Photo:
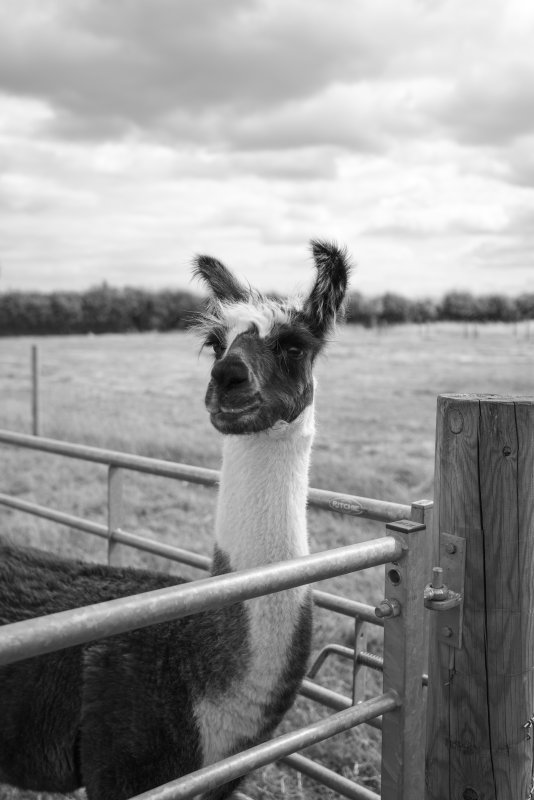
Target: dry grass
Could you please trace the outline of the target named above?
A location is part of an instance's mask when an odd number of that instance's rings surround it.
[[[311,478],[313,486],[404,502],[432,496],[435,407],[438,392],[533,393],[532,342],[514,335],[513,327],[482,328],[479,338],[465,338],[461,327],[443,325],[422,330],[411,327],[374,332],[352,327],[343,329],[319,365],[318,428]],[[202,402],[209,362],[187,334],[51,338],[40,340],[41,374],[41,430],[43,435],[218,468],[220,440],[210,426]],[[1,491],[102,522],[106,515],[106,468],[14,448],[2,447]],[[147,533],[162,540],[209,554],[215,495],[208,489],[130,473],[126,479],[124,528]],[[30,431],[29,339],[0,339],[0,426],[19,431]],[[309,750],[320,762],[378,792],[379,788],[379,735],[365,726]],[[98,560],[106,558],[103,542],[16,512],[0,509],[2,530],[20,542]],[[336,798],[336,794],[285,768],[272,765],[251,775],[243,790],[258,800]],[[312,550],[322,550],[383,534],[381,525],[324,512],[309,513]],[[381,598],[382,570],[376,569],[326,582],[321,587],[371,602]],[[352,629],[347,619],[317,609],[315,617],[314,650],[331,641],[351,643]],[[121,562],[194,576],[196,572],[152,556],[121,548]],[[319,679],[328,687],[347,693],[351,675],[347,664],[334,659],[325,664]],[[312,721],[326,711],[301,698],[282,726],[283,730]],[[50,800],[50,795],[19,793],[0,786],[0,800]],[[368,682],[370,695],[380,689],[377,676],[371,672]],[[375,649],[380,649],[380,637],[374,628],[370,639]]]

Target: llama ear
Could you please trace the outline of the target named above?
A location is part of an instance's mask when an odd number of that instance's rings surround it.
[[[234,302],[247,301],[249,293],[232,274],[224,264],[215,258],[205,255],[199,255],[194,259],[193,270],[193,276],[199,278],[205,283],[215,299],[223,302],[227,301]]]
[[[350,266],[346,250],[332,243],[312,239],[311,246],[317,272],[316,281],[309,296],[304,304],[303,311],[310,326],[315,334],[320,337],[326,336],[333,326],[344,299],[347,287],[350,270]]]

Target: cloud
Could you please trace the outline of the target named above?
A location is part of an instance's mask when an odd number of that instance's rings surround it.
[[[499,174],[502,180],[508,181],[513,184],[528,189],[534,189],[534,133],[529,134],[513,141],[508,147],[502,149],[500,161],[500,169]]]
[[[520,272],[524,279],[523,287],[526,289],[529,285],[528,278],[532,276],[532,272],[534,268],[534,251],[532,247],[533,241],[531,236],[518,239],[504,238],[499,242],[492,241],[485,241],[472,250],[471,257],[475,264],[484,270],[501,271],[507,272],[514,271]]]
[[[219,0],[151,0],[130,0],[126,5],[95,0],[26,0],[24,13],[13,15],[11,8],[0,9],[0,87],[5,92],[42,100],[53,110],[49,131],[66,139],[115,140],[135,132],[163,138],[170,146],[192,142],[238,149],[304,147],[314,144],[339,146],[364,152],[382,148],[385,135],[425,136],[424,121],[432,118],[451,127],[472,97],[462,89],[456,97],[468,53],[459,52],[458,65],[450,72],[451,49],[457,45],[459,29],[485,36],[493,23],[497,0],[488,0],[482,9],[459,3],[406,3],[336,0],[335,14],[322,0],[286,3],[281,0],[229,0],[222,6]],[[453,94],[441,107],[446,93]]]
[[[520,264],[531,266],[526,210],[534,200],[533,79],[531,62],[532,5],[526,0],[490,0],[466,5],[462,0],[335,0],[289,0],[127,0],[121,3],[93,0],[24,0],[16,6],[0,2],[0,200],[5,220],[0,247],[4,278],[14,285],[30,285],[40,274],[43,285],[79,286],[104,280],[155,285],[188,281],[188,259],[195,250],[212,251],[264,288],[286,288],[307,277],[306,242],[314,235],[346,242],[357,256],[359,289],[439,292],[450,284],[481,280],[485,263],[495,282],[500,278],[497,253],[514,268],[515,285],[529,277]]]
[[[326,14],[317,0],[303,10],[300,4],[254,3],[243,0],[219,1],[185,2],[131,0],[127,5],[98,2],[28,2],[29,13],[12,18],[11,10],[5,9],[0,23],[0,81],[4,91],[47,100],[56,112],[55,129],[66,135],[112,138],[133,129],[170,128],[173,133],[188,138],[191,134],[188,124],[192,115],[208,122],[219,114],[234,115],[252,112],[310,96],[336,80],[351,80],[378,69],[373,51],[352,32],[337,24],[337,13],[350,12],[349,0],[341,0],[336,15]]]
[[[513,55],[505,66],[497,61],[476,70],[462,82],[456,85],[450,97],[442,106],[437,116],[454,134],[461,141],[471,144],[496,145],[506,145],[530,134],[534,128],[534,64],[522,62],[514,63]]]

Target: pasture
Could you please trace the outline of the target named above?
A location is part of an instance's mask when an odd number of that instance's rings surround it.
[[[314,487],[404,502],[432,496],[436,396],[443,392],[483,392],[495,394],[534,394],[533,342],[510,326],[481,327],[479,337],[466,339],[463,326],[441,324],[420,329],[414,326],[369,331],[353,326],[342,328],[318,368],[317,429],[310,483]],[[212,429],[202,403],[211,359],[188,333],[52,338],[40,339],[41,379],[41,433],[46,436],[212,467],[219,467],[220,436]],[[209,554],[215,494],[201,487],[129,473],[125,480],[125,529]],[[3,446],[0,491],[102,522],[106,520],[106,468]],[[0,428],[30,432],[30,346],[36,339],[0,339]],[[358,775],[360,784],[379,790],[379,736],[365,726],[311,749],[314,757],[344,775]],[[3,531],[16,541],[75,556],[105,559],[105,543],[38,519],[0,508]],[[312,550],[320,551],[383,534],[383,525],[315,511],[308,516]],[[256,798],[332,798],[336,795],[283,768],[271,766],[251,776],[243,790]],[[383,569],[331,580],[320,587],[373,603],[381,599]],[[334,640],[348,645],[353,634],[347,620],[316,609],[314,649]],[[121,562],[194,576],[196,572],[146,554],[119,547]],[[348,669],[345,663],[329,659],[318,679],[330,687],[348,694]],[[301,698],[283,726],[302,724],[326,711]],[[0,788],[0,797],[12,800],[35,796]],[[372,629],[370,649],[380,649],[378,634]],[[368,677],[369,693],[376,689],[377,676]]]

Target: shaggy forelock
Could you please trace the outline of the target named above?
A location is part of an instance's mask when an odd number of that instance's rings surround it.
[[[228,332],[235,328],[256,327],[261,337],[265,338],[280,325],[291,325],[299,314],[303,303],[299,298],[294,301],[281,301],[266,297],[251,289],[248,301],[230,302],[212,299],[208,309],[196,317],[191,329],[199,336],[203,338],[214,332]]]

